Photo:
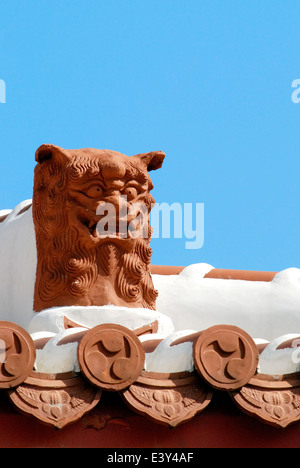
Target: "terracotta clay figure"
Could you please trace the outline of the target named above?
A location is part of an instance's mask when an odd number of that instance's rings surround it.
[[[34,301],[34,310],[38,312],[44,309],[56,306],[99,306],[111,304],[118,306],[140,307],[155,309],[157,293],[153,285],[150,270],[150,263],[152,251],[150,247],[151,231],[149,224],[150,213],[154,200],[150,192],[154,188],[148,172],[161,167],[165,156],[163,152],[151,152],[130,157],[114,151],[91,149],[66,150],[56,146],[47,144],[41,146],[36,152],[37,165],[35,169],[33,199],[33,217],[36,235],[37,255],[37,265]],[[107,232],[98,229],[101,223],[107,225]],[[115,222],[115,232],[110,231]]]

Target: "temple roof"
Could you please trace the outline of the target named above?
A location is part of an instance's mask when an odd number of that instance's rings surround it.
[[[51,426],[63,428],[101,405],[102,392],[117,392],[131,410],[151,419],[156,423],[175,427],[200,416],[213,403],[212,396],[219,392],[228,393],[235,407],[266,424],[283,428],[300,419],[300,372],[298,350],[300,339],[300,324],[297,317],[299,300],[299,270],[291,269],[279,273],[218,271],[205,263],[182,268],[159,266],[152,266],[153,280],[160,293],[156,310],[122,308],[113,306],[101,307],[60,307],[43,311],[33,315],[26,329],[15,323],[4,321],[0,323],[0,338],[7,340],[8,335],[20,344],[10,349],[0,377],[1,388],[9,394],[10,401],[16,408]],[[66,407],[63,412],[54,409],[63,403]],[[78,408],[71,403],[75,398],[79,401]],[[47,393],[49,401],[43,401]]]

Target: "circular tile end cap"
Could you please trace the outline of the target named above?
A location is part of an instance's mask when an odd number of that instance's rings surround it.
[[[103,324],[93,328],[88,331],[78,345],[78,361],[82,373],[90,382],[103,390],[112,391],[119,391],[126,388],[136,381],[144,367],[145,357],[145,352],[140,341],[132,331],[123,326],[112,324]]]
[[[218,325],[207,329],[202,333],[194,344],[193,351],[194,364],[199,375],[211,386],[219,390],[233,391],[246,385],[255,374],[257,369],[259,357],[257,348],[251,337],[243,330],[235,326],[227,325]]]
[[[36,357],[36,351],[34,343],[29,333],[21,327],[12,322],[4,321],[0,321],[0,389],[7,389],[15,387],[23,383],[33,370]]]

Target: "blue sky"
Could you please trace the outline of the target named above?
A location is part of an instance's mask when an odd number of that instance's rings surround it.
[[[292,81],[300,78],[300,5],[299,1],[241,0],[88,0],[84,2],[76,0],[0,0],[0,78],[6,82],[6,104],[0,104],[0,209],[11,208],[24,199],[31,198],[35,151],[42,143],[51,143],[67,148],[93,147],[114,149],[129,155],[160,149],[167,154],[162,170],[152,173],[155,188],[153,194],[157,202],[205,203],[204,246],[197,250],[186,250],[185,239],[154,239],[152,243],[154,264],[185,265],[204,261],[218,268],[230,268],[279,271],[285,268],[300,266],[300,182],[300,105],[292,102]]]

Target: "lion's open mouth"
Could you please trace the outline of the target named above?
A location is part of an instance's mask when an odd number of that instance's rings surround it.
[[[77,213],[78,225],[79,226],[83,226],[86,231],[91,235],[94,236],[95,231],[97,226],[98,220],[91,216],[91,213],[88,211],[81,210]]]

